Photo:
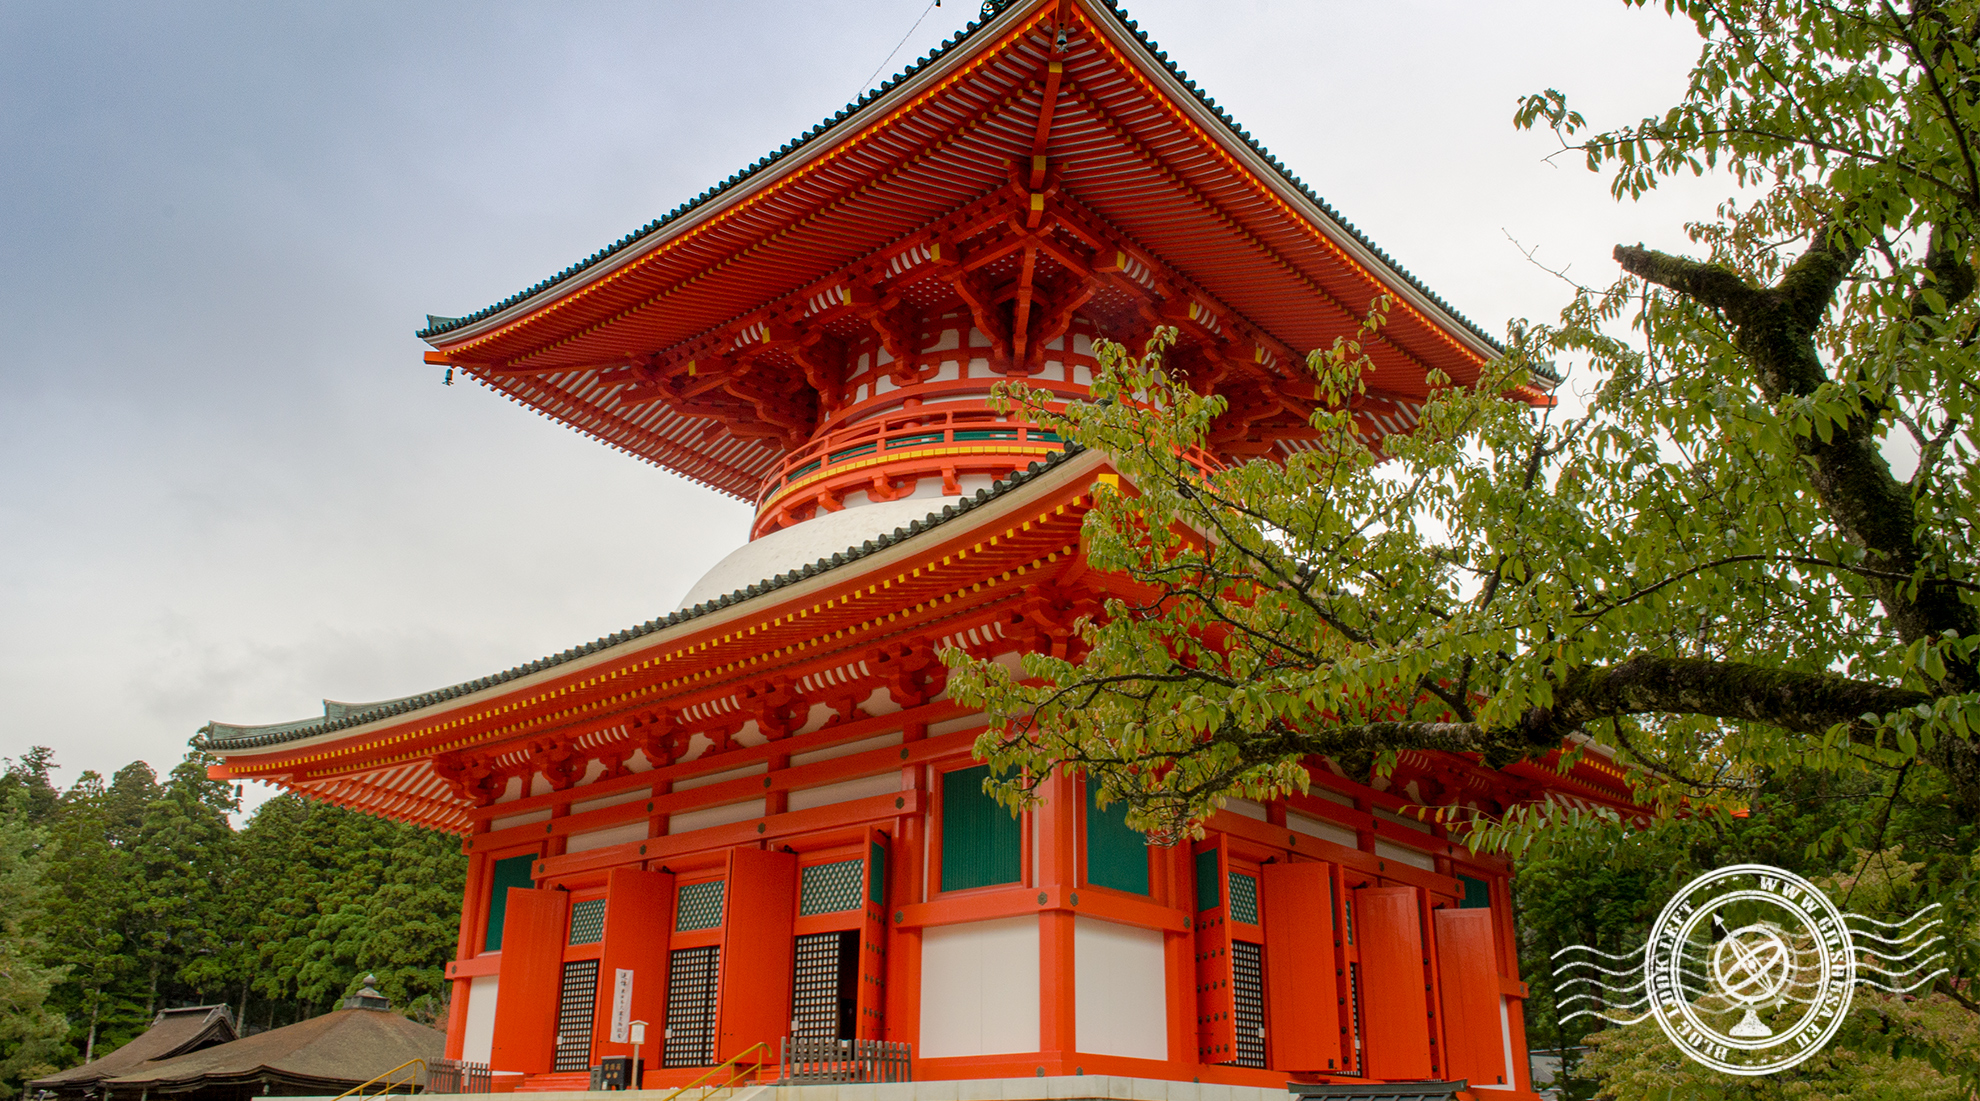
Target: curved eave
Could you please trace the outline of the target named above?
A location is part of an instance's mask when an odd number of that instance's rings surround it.
[[[198,733],[199,745],[227,761],[259,766],[311,750],[376,737],[417,715],[421,723],[465,713],[549,682],[575,678],[700,632],[710,632],[760,614],[768,600],[799,599],[816,589],[845,584],[853,576],[892,564],[891,551],[913,556],[925,544],[905,545],[932,532],[967,531],[978,523],[995,523],[1003,511],[989,506],[1004,503],[1018,490],[1043,480],[1054,486],[1082,478],[1105,461],[1101,454],[1073,447],[1049,457],[960,503],[814,564],[743,587],[732,593],[566,651],[487,677],[391,702],[377,709],[338,717],[251,728],[210,723]],[[214,738],[219,729],[239,732]]]
[[[521,329],[544,324],[561,306],[582,299],[602,282],[641,264],[694,232],[724,218],[885,125],[957,73],[1014,44],[1051,2],[1011,5],[986,22],[975,25],[880,93],[838,120],[816,129],[721,187],[529,291],[513,297],[510,304],[464,323],[448,320],[419,334],[441,352],[463,351]],[[1248,136],[1143,35],[1118,7],[1077,0],[1087,23],[1105,36],[1109,48],[1181,110],[1192,126],[1257,188],[1386,290],[1466,358],[1485,362],[1503,353],[1495,341],[1435,295],[1340,216]],[[960,47],[987,39],[989,44],[971,51]]]
[[[1126,27],[1125,12],[1112,6],[1106,12],[1113,17],[1092,20],[1146,79],[1161,86],[1197,127],[1220,151],[1245,168],[1250,178],[1302,217],[1310,230],[1325,238],[1380,282],[1388,284],[1398,298],[1435,325],[1449,339],[1482,361],[1502,356],[1504,349],[1441,299],[1343,220],[1256,143],[1235,132],[1236,120],[1214,107],[1177,67],[1154,56],[1155,44],[1146,36]]]
[[[576,266],[572,274],[546,281],[542,289],[517,295],[512,305],[463,325],[438,331],[431,327],[416,334],[442,352],[475,343],[566,301],[616,273],[643,260],[696,229],[731,212],[877,126],[971,61],[974,55],[959,48],[983,35],[999,36],[1028,19],[1031,5],[1012,5],[985,22],[972,25],[941,52],[935,62],[913,70],[892,87],[851,110],[845,117],[801,137],[799,147],[760,170],[746,171],[739,180],[660,219],[646,239]]]

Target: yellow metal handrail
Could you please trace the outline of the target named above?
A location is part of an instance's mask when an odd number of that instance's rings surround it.
[[[737,1081],[748,1072],[737,1072],[736,1065],[746,1056],[758,1049],[763,1049],[767,1057],[768,1047],[766,1042],[759,1041],[730,1059],[710,1069],[698,1078],[664,1097],[659,1101],[674,1101],[687,1091],[702,1086],[709,1078],[726,1069],[732,1072],[726,1081],[719,1085],[711,1085],[704,1087],[708,1092],[703,1094],[703,1101],[715,1090],[732,1088]]]
[[[338,1095],[331,1101],[341,1101],[345,1098],[355,1097],[380,1096],[390,1093],[395,1086],[402,1085],[417,1087],[418,1083],[417,1076],[409,1076],[403,1081],[390,1081],[377,1094],[367,1095],[362,1092],[366,1087],[376,1084],[416,1064],[423,1073],[426,1069],[425,1059],[414,1058]],[[416,1092],[416,1088],[407,1092]]]

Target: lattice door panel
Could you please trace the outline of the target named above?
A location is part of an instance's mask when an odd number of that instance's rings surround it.
[[[559,1007],[557,1040],[555,1050],[554,1070],[559,1072],[588,1070],[590,1063],[592,1036],[597,997],[598,960],[569,961],[564,964]]]
[[[1266,1066],[1264,987],[1261,946],[1234,940],[1231,945],[1232,955],[1232,1013],[1235,1025],[1236,1057],[1232,1062],[1240,1066],[1262,1068]]]
[[[693,1067],[713,1065],[714,1031],[720,952],[719,946],[710,945],[672,951],[670,958],[666,1034],[663,1052],[663,1067]]]
[[[856,961],[859,935],[851,930],[796,936],[792,1010],[796,1026],[795,1035],[801,1037],[851,1039],[851,972]]]

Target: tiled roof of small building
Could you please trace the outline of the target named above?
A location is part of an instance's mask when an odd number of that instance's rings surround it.
[[[29,1089],[58,1091],[91,1089],[98,1082],[131,1072],[149,1061],[166,1059],[207,1046],[221,1044],[234,1040],[237,1034],[230,1010],[223,1004],[166,1009],[159,1012],[147,1030],[104,1056],[78,1066],[28,1082]]]

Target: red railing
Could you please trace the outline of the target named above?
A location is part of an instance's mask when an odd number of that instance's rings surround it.
[[[1000,443],[1063,446],[1063,441],[1054,433],[1025,421],[1006,419],[988,408],[945,410],[925,407],[874,418],[816,438],[786,456],[776,475],[765,484],[756,501],[758,507],[791,484],[816,473],[872,456],[939,445]]]

